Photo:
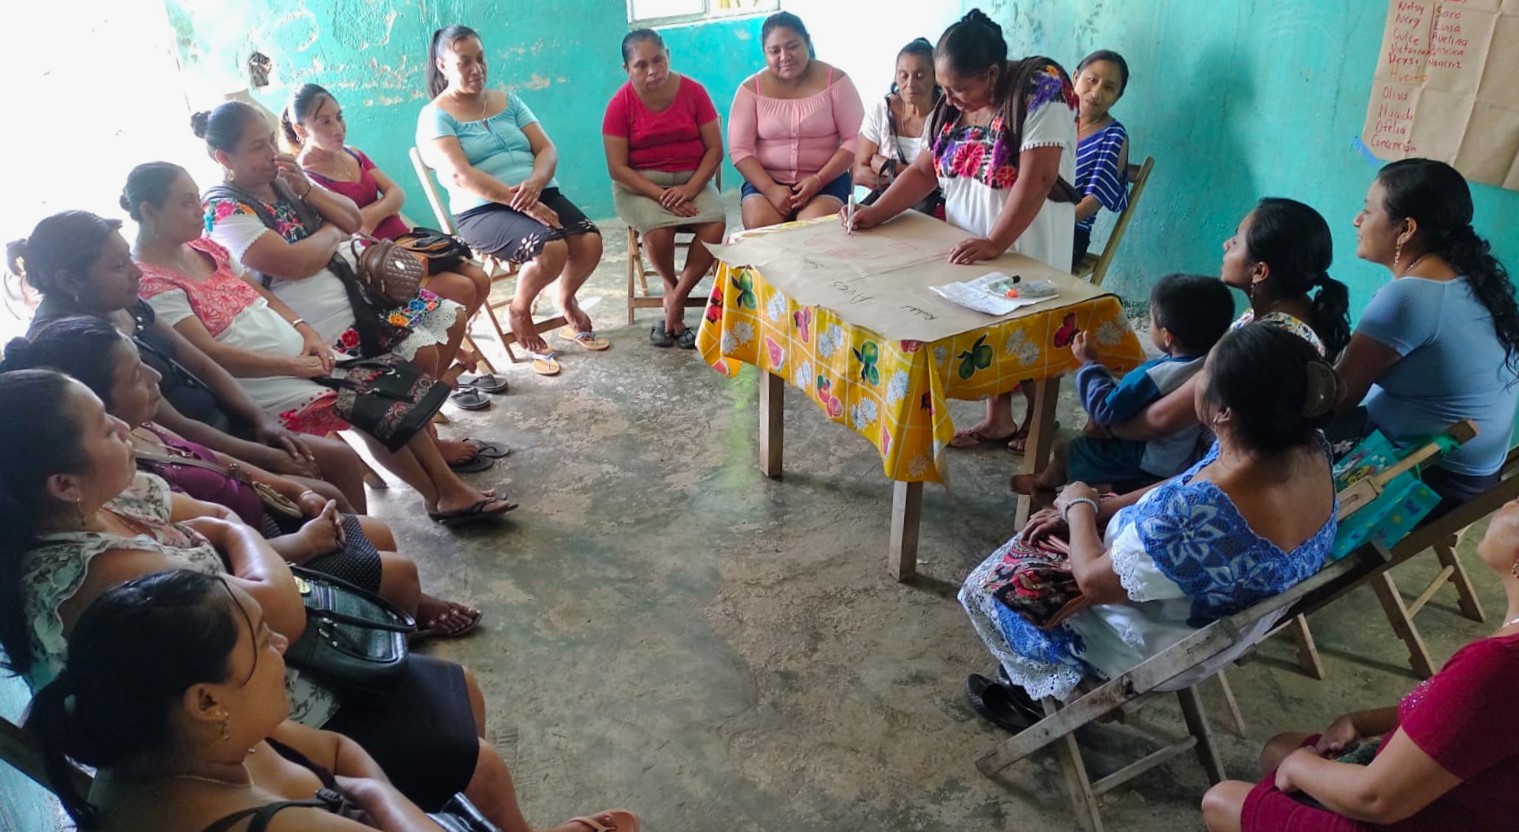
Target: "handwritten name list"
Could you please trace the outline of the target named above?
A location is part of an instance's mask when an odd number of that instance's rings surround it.
[[[1450,162],[1472,180],[1519,189],[1519,0],[1390,0],[1362,140],[1377,157],[1389,160],[1421,156]]]

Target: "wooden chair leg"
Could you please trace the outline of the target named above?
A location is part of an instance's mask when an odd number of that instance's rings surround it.
[[[463,340],[464,344],[476,357],[480,366],[484,368],[485,372],[493,374],[496,372],[496,368],[483,351],[471,333],[467,331]]]
[[[628,241],[627,263],[626,267],[627,285],[627,316],[629,325],[634,324],[635,306],[635,261],[641,258],[641,251],[637,233],[630,225],[627,229]]]
[[[1063,737],[1053,745],[1063,775],[1066,782],[1072,810],[1081,826],[1087,832],[1104,832],[1096,796],[1076,739],[1073,733]],[[1052,715],[1060,709],[1054,699],[1047,698],[1041,702],[1046,715]]]
[[[1454,586],[1458,596],[1458,603],[1461,613],[1470,620],[1481,622],[1485,620],[1485,613],[1475,592],[1469,577],[1455,552],[1456,536],[1436,544],[1433,548],[1437,557],[1443,566],[1452,570],[1449,580]]]
[[[1383,572],[1371,580],[1371,584],[1394,631],[1405,644],[1409,652],[1410,667],[1421,678],[1428,678],[1435,673],[1434,664],[1397,587],[1389,572]]]
[[[1227,778],[1221,759],[1213,742],[1212,734],[1195,685],[1177,692],[1182,714],[1189,732],[1196,741],[1195,752],[1211,783],[1216,784]]]
[[[1299,665],[1305,674],[1317,680],[1326,678],[1325,669],[1305,615],[1298,615],[1293,617],[1287,626],[1297,644]]]
[[[508,335],[509,330],[504,330],[496,313],[496,307],[489,302],[483,307],[496,334],[506,353],[510,362],[515,363],[519,360],[512,345],[514,339]]]
[[[1231,732],[1243,738],[1246,734],[1247,728],[1240,709],[1225,670],[1220,670],[1216,675],[1224,705],[1226,714],[1229,718],[1232,725]]]

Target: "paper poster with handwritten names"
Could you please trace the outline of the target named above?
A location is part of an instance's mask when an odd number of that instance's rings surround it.
[[[949,252],[966,234],[934,218],[909,211],[877,228],[847,235],[835,217],[742,232],[728,245],[708,246],[720,261],[735,268],[748,267],[762,270],[767,281],[797,303],[832,310],[844,321],[890,338],[931,342],[986,326],[1002,317],[969,310],[933,292],[932,287],[954,282],[972,280],[994,271],[1029,281],[1047,280],[1058,288],[1058,296],[1044,306],[1060,307],[1106,294],[1085,281],[1012,251],[994,260],[972,265],[955,265],[948,262]],[[1019,309],[1010,315],[1029,314],[1029,309]]]
[[[1519,0],[1390,0],[1362,140],[1374,155],[1386,161],[1423,156],[1448,162],[1473,181],[1519,191]]]

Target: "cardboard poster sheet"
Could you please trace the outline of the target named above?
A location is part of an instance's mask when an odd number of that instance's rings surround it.
[[[829,308],[851,325],[866,328],[886,338],[932,342],[1024,315],[1038,314],[1107,294],[1083,280],[1022,255],[1009,252],[996,259],[967,266],[948,263],[949,250],[969,235],[963,231],[912,210],[876,228],[847,235],[836,217],[741,233],[732,244],[708,247],[718,259],[731,266],[757,268],[766,281],[799,304]],[[1026,281],[1049,280],[1060,288],[1057,298],[1001,316],[988,315],[962,307],[936,294],[929,287],[974,279],[994,270]]]
[[[1519,0],[1390,0],[1362,139],[1371,152],[1383,160],[1425,157],[1448,162],[1470,180],[1519,191]]]

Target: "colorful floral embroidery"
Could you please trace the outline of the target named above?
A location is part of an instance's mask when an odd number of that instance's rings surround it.
[[[205,237],[189,242],[191,248],[204,253],[213,259],[214,273],[204,281],[198,281],[155,265],[145,263],[139,264],[143,275],[139,291],[143,298],[151,298],[165,292],[178,290],[184,292],[194,315],[203,324],[213,337],[217,337],[230,326],[236,317],[258,301],[260,297],[254,288],[233,274],[230,267],[230,256],[226,249]]]

